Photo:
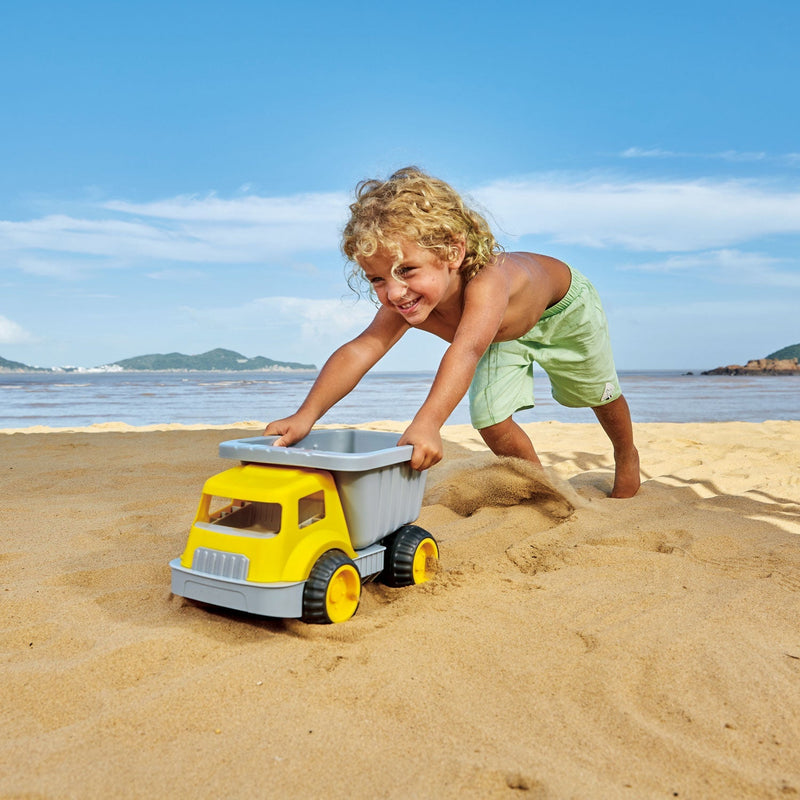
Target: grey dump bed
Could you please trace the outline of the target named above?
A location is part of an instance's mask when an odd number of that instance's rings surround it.
[[[339,493],[354,549],[362,549],[417,518],[421,508],[426,473],[413,470],[410,465],[412,446],[396,446],[401,434],[396,433],[350,429],[315,430],[291,447],[275,447],[276,436],[261,436],[223,442],[219,447],[219,456],[244,462],[325,470],[332,473]]]

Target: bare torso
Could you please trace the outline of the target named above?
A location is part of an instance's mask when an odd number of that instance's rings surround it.
[[[509,341],[521,337],[533,328],[545,310],[559,302],[569,290],[572,276],[567,265],[560,260],[544,255],[521,252],[500,254],[492,264],[486,266],[468,283],[447,302],[439,307],[418,327],[452,343],[472,294],[479,297],[486,282],[502,282],[507,303],[493,341]]]

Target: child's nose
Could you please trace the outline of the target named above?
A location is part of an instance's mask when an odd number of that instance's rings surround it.
[[[393,279],[388,282],[387,291],[387,295],[390,300],[393,301],[400,299],[405,295],[407,287],[405,284]]]

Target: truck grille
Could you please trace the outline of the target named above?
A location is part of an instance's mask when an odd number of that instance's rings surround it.
[[[201,572],[220,577],[241,580],[246,580],[249,567],[249,560],[245,555],[231,553],[200,547],[195,550],[192,563],[192,569]]]

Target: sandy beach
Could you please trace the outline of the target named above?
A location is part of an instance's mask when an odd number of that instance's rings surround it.
[[[644,481],[637,498],[611,501],[612,456],[600,426],[543,422],[526,424],[546,467],[547,482],[520,463],[494,460],[468,425],[445,428],[446,459],[431,470],[420,520],[439,540],[442,562],[433,582],[401,590],[367,583],[356,617],[343,624],[319,627],[216,610],[171,595],[168,562],[182,551],[204,480],[229,465],[217,457],[218,442],[261,432],[257,422],[233,428],[96,426],[92,430],[0,432],[2,616],[0,798],[693,798],[782,798],[800,794],[800,421],[763,423],[639,424],[636,428]],[[402,422],[382,422],[363,427],[402,431]]]

